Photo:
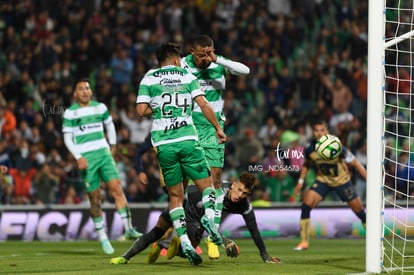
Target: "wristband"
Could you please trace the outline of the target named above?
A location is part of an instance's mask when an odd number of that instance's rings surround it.
[[[298,182],[299,184],[303,184],[304,183],[304,179],[299,179]]]

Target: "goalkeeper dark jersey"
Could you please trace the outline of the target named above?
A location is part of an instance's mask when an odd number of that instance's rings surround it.
[[[231,183],[225,181],[222,186],[223,191],[224,195],[223,207],[223,211],[228,213],[235,214],[240,214],[243,218],[254,242],[261,254],[266,252],[265,245],[259,231],[256,220],[255,214],[253,208],[247,197],[237,202],[233,202],[228,198],[228,194],[230,189]],[[199,224],[201,218],[204,214],[204,210],[202,204],[202,198],[201,194],[198,189],[195,185],[189,185],[187,189],[187,198],[185,203],[185,207],[186,218],[188,223],[193,222],[198,222]]]
[[[338,158],[331,160],[325,160],[319,157],[315,149],[316,140],[313,140],[309,146],[305,150],[305,159],[304,166],[306,167],[315,169],[316,175],[316,181],[323,183],[329,186],[334,187],[340,186],[350,181],[351,177],[346,163],[350,163],[355,157],[345,146],[342,147],[342,151]]]

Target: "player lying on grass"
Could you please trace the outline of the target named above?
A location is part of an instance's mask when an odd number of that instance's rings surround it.
[[[251,193],[256,178],[250,173],[245,172],[240,176],[238,180],[232,183],[224,183],[222,187],[224,195],[223,207],[223,211],[234,214],[238,214],[242,215],[248,229],[260,253],[262,260],[267,263],[281,263],[280,259],[270,256],[267,251],[257,225],[254,210],[247,197]],[[187,197],[185,208],[188,234],[193,246],[196,247],[200,242],[203,236],[204,230],[200,223],[200,217],[204,214],[204,210],[200,204],[201,200],[201,194],[194,185],[188,186]],[[145,249],[152,243],[161,239],[172,225],[170,218],[169,220],[168,210],[164,210],[154,228],[133,243],[131,247],[120,257],[112,258],[110,264],[126,264],[131,258]],[[177,237],[173,237],[167,252],[167,258],[170,259],[177,255],[182,256],[180,247],[180,242]],[[238,247],[232,240],[225,238],[223,241],[227,255],[231,257],[237,257],[240,252]],[[159,242],[150,254],[148,258],[148,263],[154,263],[157,259],[164,242]]]

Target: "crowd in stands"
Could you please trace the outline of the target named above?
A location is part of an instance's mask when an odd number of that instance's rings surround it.
[[[228,179],[236,177],[240,172],[263,167],[263,171],[254,171],[258,179],[256,191],[251,199],[294,202],[293,189],[303,160],[300,156],[312,135],[310,122],[321,119],[328,122],[332,133],[337,135],[362,161],[366,159],[367,41],[368,1],[346,0],[271,0],[264,1],[240,0],[205,1],[201,0],[139,0],[98,0],[92,1],[70,0],[53,1],[43,0],[7,0],[0,3],[0,135],[0,164],[8,165],[10,173],[0,179],[0,204],[78,204],[87,202],[74,158],[66,150],[62,138],[61,127],[63,111],[71,104],[74,79],[87,76],[91,81],[95,99],[108,105],[115,122],[118,136],[118,151],[116,157],[124,189],[130,202],[165,201],[165,194],[159,185],[159,170],[155,153],[150,149],[142,154],[142,165],[148,177],[148,185],[140,184],[136,167],[136,156],[149,132],[151,120],[137,117],[135,109],[137,86],[146,71],[158,65],[153,51],[159,43],[169,41],[181,43],[184,55],[191,51],[191,39],[200,34],[207,34],[213,38],[217,54],[242,62],[250,67],[251,73],[244,77],[229,77],[225,97],[225,131],[228,137],[223,178]],[[276,168],[265,172],[267,166]]]

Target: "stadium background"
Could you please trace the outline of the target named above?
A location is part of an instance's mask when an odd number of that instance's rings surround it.
[[[0,2],[0,113],[2,120],[0,147],[0,163],[8,166],[14,172],[0,180],[1,203],[4,207],[0,219],[4,223],[4,215],[16,206],[32,207],[35,212],[47,213],[51,205],[61,205],[67,210],[86,207],[87,201],[74,160],[67,152],[62,141],[61,118],[63,112],[71,103],[72,85],[75,78],[90,77],[96,99],[107,104],[115,120],[119,142],[117,160],[124,189],[131,204],[142,203],[165,202],[165,194],[159,186],[158,164],[152,151],[145,152],[139,159],[149,178],[147,186],[137,182],[136,155],[149,131],[151,121],[135,116],[135,102],[137,85],[145,72],[156,65],[154,49],[160,42],[173,41],[180,43],[185,54],[190,52],[192,38],[199,34],[209,34],[215,42],[216,53],[244,63],[250,67],[251,73],[245,77],[229,77],[225,96],[226,132],[229,138],[226,148],[224,178],[233,179],[242,171],[252,170],[258,178],[252,200],[260,207],[273,206],[275,220],[280,204],[298,210],[297,198],[292,193],[299,172],[292,167],[301,167],[303,159],[288,156],[281,159],[279,153],[301,152],[311,137],[310,123],[317,119],[327,120],[331,129],[356,155],[362,163],[366,164],[367,39],[368,1],[336,0],[272,0],[264,1],[234,0],[212,1],[124,1],[98,0],[94,1],[8,0]],[[354,176],[357,189],[364,199],[365,182]],[[335,207],[344,205],[334,197],[328,197]],[[139,229],[146,215],[142,219],[133,221]],[[277,169],[256,169],[260,167],[280,167]],[[405,114],[390,112],[389,117]],[[112,203],[111,197],[105,197],[105,202]],[[312,179],[312,173],[307,179],[308,184]]]

